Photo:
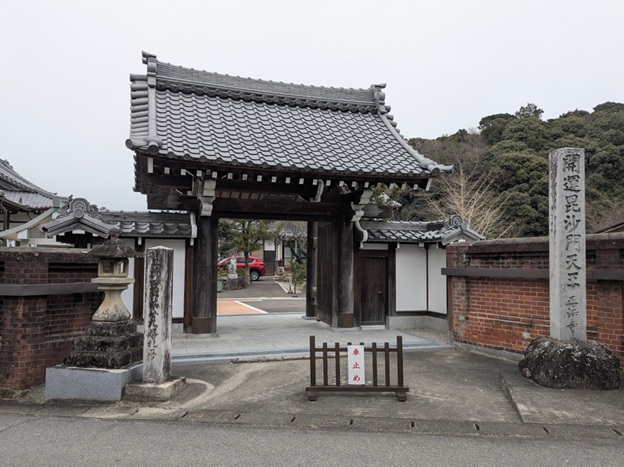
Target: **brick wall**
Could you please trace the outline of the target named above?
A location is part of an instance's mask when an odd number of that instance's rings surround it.
[[[24,247],[20,248],[0,248],[0,286],[2,290],[0,297],[0,389],[20,390],[45,382],[45,368],[61,363],[73,348],[74,338],[82,333],[102,300],[102,293],[79,291],[73,284],[88,283],[97,275],[97,259],[86,254],[86,250]],[[44,289],[49,284],[56,289]]]
[[[447,275],[449,279],[449,328],[458,342],[519,353],[524,351],[533,338],[550,335],[549,315],[548,238],[531,239],[512,239],[477,242],[469,245],[456,244],[447,247]],[[624,366],[624,233],[588,235],[587,242],[587,331],[588,339],[600,342],[616,353]]]

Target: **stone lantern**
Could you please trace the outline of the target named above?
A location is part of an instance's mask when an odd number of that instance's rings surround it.
[[[128,277],[128,270],[129,258],[135,256],[136,251],[119,240],[119,232],[116,228],[111,231],[111,238],[104,243],[92,249],[88,254],[99,258],[98,267],[98,277],[91,280],[98,285],[98,290],[103,291],[105,295],[104,301],[93,316],[91,320],[101,322],[115,322],[128,320],[132,318],[121,298],[121,294],[135,280]]]
[[[121,293],[135,280],[128,277],[129,258],[136,255],[136,251],[119,240],[119,229],[112,228],[109,240],[93,248],[88,254],[99,258],[98,267],[98,276],[92,280],[105,295],[104,300],[93,316],[84,336],[78,337],[74,343],[74,349],[64,362],[66,366],[114,369],[120,369],[143,360],[143,334],[136,331],[137,327],[121,298]]]

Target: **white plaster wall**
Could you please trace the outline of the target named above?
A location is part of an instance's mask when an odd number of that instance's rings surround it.
[[[446,249],[438,248],[432,245],[428,250],[429,258],[428,270],[429,280],[429,311],[445,314],[447,314],[447,295],[446,276],[442,275],[441,271],[446,265]]]
[[[185,249],[186,241],[182,239],[147,239],[145,242],[146,249],[158,246],[174,249],[174,258],[173,273],[174,279],[173,283],[172,318],[184,318],[184,294],[185,282],[184,278],[185,266]]]
[[[396,251],[396,307],[397,311],[416,311],[427,310],[426,256],[426,250],[416,245],[402,244]]]
[[[131,316],[133,316],[133,306],[134,284],[130,284],[126,290],[122,292],[121,296],[122,300],[126,307],[129,311]],[[134,258],[129,258],[128,271],[128,277],[134,278]],[[126,245],[134,249],[135,245],[134,239],[123,238],[119,239]]]

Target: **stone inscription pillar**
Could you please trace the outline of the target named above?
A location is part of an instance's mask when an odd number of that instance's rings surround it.
[[[563,148],[551,152],[549,156],[550,184],[549,206],[550,214],[549,238],[550,284],[550,336],[560,340],[575,340],[586,341],[586,257],[585,234],[585,192],[584,149],[572,148]]]
[[[173,279],[173,250],[165,247],[155,247],[147,249],[146,258],[145,306],[145,317],[143,382],[158,384],[166,382],[170,378],[171,364],[171,335]]]

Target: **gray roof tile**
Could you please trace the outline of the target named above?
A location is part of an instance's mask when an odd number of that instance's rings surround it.
[[[366,241],[372,243],[441,243],[445,245],[452,242],[461,240],[468,241],[482,240],[486,238],[469,228],[460,216],[455,215],[447,220],[424,222],[373,221],[361,221],[360,225],[367,233],[368,237]]]
[[[5,199],[17,205],[27,208],[35,210],[47,209],[53,206],[53,200],[51,197],[36,193],[20,191],[4,191],[3,189]]]
[[[117,225],[120,231],[120,237],[175,238],[191,238],[193,233],[190,214],[186,213],[144,212],[100,211],[100,215],[105,222]]]
[[[56,194],[43,189],[32,183],[16,172],[8,161],[0,159],[0,191],[2,196],[8,201],[17,207],[24,210],[33,210],[38,211],[47,209],[53,206],[54,202],[54,198],[58,198]]]
[[[127,146],[133,150],[149,151],[151,138],[152,153],[176,159],[201,160],[222,165],[275,169],[284,168],[317,174],[332,174],[413,177],[420,178],[453,169],[435,163],[408,146],[392,124],[387,113],[382,86],[372,86],[367,89],[343,89],[290,84],[236,77],[179,67],[158,61],[155,56],[145,55],[148,71],[146,76],[131,76],[133,87],[131,102],[131,131]],[[155,105],[151,108],[156,124],[151,135],[145,115],[144,87],[154,78]]]

